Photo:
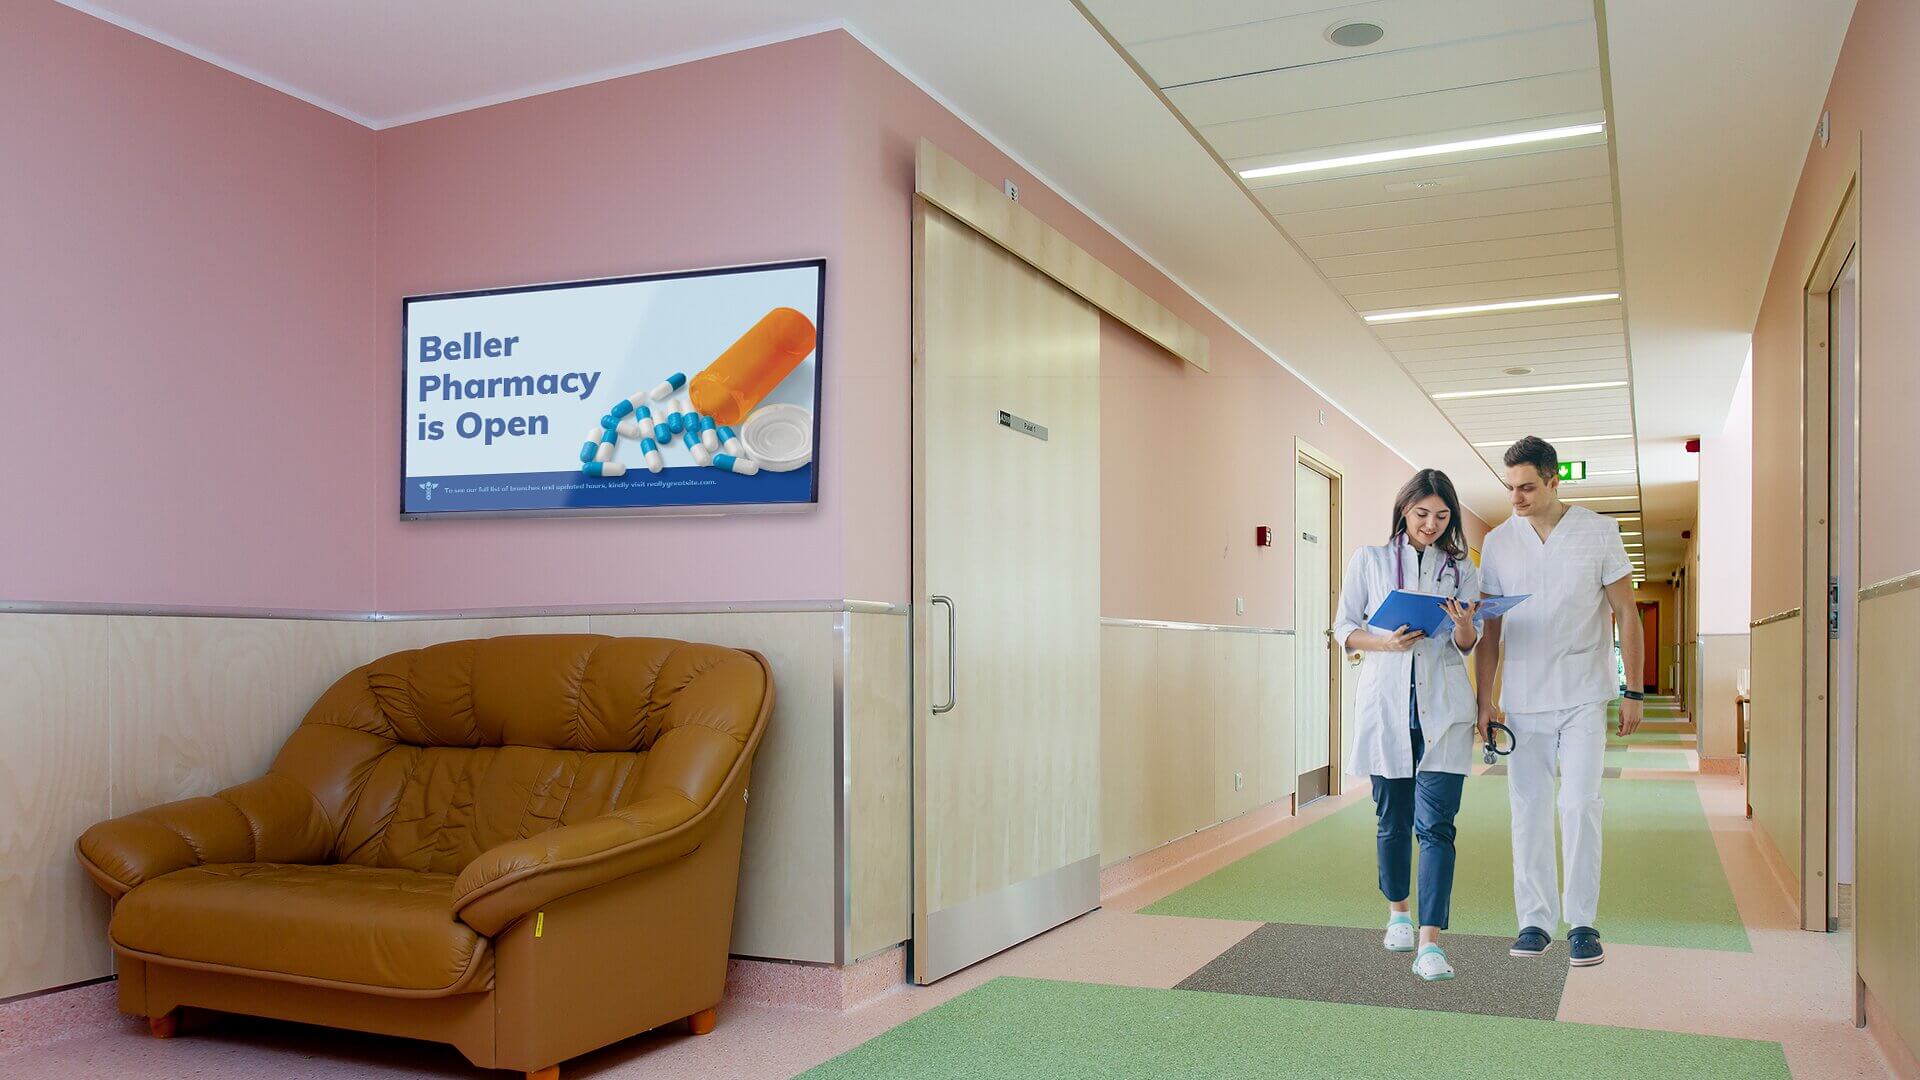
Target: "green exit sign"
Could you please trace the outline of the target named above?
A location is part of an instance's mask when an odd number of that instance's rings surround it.
[[[1559,479],[1563,481],[1582,481],[1587,479],[1587,462],[1583,461],[1563,461],[1558,464]]]

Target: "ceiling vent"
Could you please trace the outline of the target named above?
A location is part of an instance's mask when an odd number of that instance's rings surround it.
[[[1377,24],[1363,21],[1353,21],[1336,24],[1327,30],[1327,39],[1334,44],[1349,48],[1359,48],[1372,45],[1380,41],[1384,35],[1384,29]]]

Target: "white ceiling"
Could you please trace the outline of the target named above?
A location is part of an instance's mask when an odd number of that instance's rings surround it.
[[[1151,0],[1086,0],[1089,9],[1233,171],[1605,121],[1598,29],[1591,0],[1455,0],[1384,0],[1330,7],[1324,0],[1224,0],[1176,6]],[[1619,292],[1621,283],[1612,164],[1604,132],[1574,138],[1247,181],[1254,194],[1357,314]],[[1608,303],[1380,324],[1373,332],[1423,391],[1432,395],[1613,382],[1605,389],[1437,400],[1444,415],[1496,470],[1506,445],[1529,433],[1557,442],[1622,435],[1610,441],[1562,443],[1563,459],[1585,461],[1592,480],[1567,487],[1596,510],[1635,515],[1640,509],[1624,307]],[[1329,40],[1329,28],[1351,21],[1371,22],[1386,32],[1372,45],[1345,48]]]
[[[1617,249],[1603,148],[1590,145],[1441,164],[1445,185],[1418,201],[1383,189],[1388,177],[1267,187],[1260,194],[1299,236],[1297,247],[1071,0],[560,0],[536,5],[496,0],[335,0],[327,4],[266,4],[254,0],[62,0],[376,129],[843,26],[1203,299],[1208,305],[1408,458],[1453,472],[1470,507],[1491,520],[1505,517],[1504,492],[1469,441],[1506,436],[1499,410],[1459,401],[1442,414],[1426,393],[1484,385],[1493,357],[1528,356],[1538,375],[1595,371],[1623,357],[1620,305],[1400,325],[1374,336],[1353,309],[1614,279],[1623,271],[1641,453],[1617,464],[1643,473],[1649,520],[1670,517],[1673,537],[1650,536],[1654,573],[1678,560],[1677,530],[1692,519],[1692,461],[1665,440],[1718,429],[1726,411],[1779,230],[1853,0],[1740,0],[1740,4],[1607,0],[1603,36],[1587,0],[1384,0],[1354,5],[1315,0],[1103,0],[1095,9],[1225,155],[1236,158],[1368,140],[1378,143],[1599,113],[1595,77],[1606,45],[1625,252]],[[1379,19],[1393,37],[1358,59],[1320,37],[1326,23],[1357,14]],[[1559,400],[1537,418],[1571,423],[1618,402]],[[1355,226],[1371,218],[1418,242],[1381,245]],[[1617,447],[1587,444],[1594,470]],[[1512,199],[1507,216],[1489,226],[1489,206]],[[1218,81],[1228,70],[1273,74]]]

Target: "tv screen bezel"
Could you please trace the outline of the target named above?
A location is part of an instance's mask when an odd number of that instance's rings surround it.
[[[403,296],[402,301],[399,414],[401,439],[398,494],[400,518],[404,521],[462,520],[543,517],[652,517],[657,516],[712,517],[745,514],[806,513],[820,506],[820,441],[823,409],[822,389],[827,337],[826,285],[827,261],[824,257],[768,262]],[[419,511],[407,509],[409,425],[408,370],[411,307],[416,303],[659,281],[714,277],[811,267],[817,274],[813,402],[813,459],[810,465],[810,494],[806,502],[754,502],[707,504],[696,506],[650,506]]]

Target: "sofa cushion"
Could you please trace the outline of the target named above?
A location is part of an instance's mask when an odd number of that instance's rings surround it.
[[[489,989],[493,978],[487,941],[455,917],[452,904],[454,878],[450,875],[351,865],[313,866],[265,863],[203,865],[169,874],[136,887],[117,904],[110,927],[113,944],[153,962],[219,969],[290,981],[329,984],[402,996],[433,996]]]

